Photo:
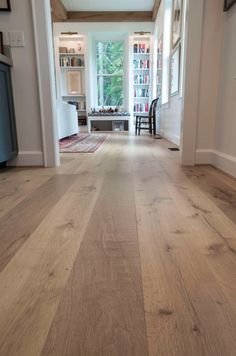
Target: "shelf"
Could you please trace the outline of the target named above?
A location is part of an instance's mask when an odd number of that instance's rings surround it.
[[[61,97],[65,98],[78,97],[85,97],[85,94],[76,94],[74,95],[64,95]]]
[[[60,56],[70,56],[68,57],[77,56],[84,56],[84,54],[82,53],[59,53]]]
[[[65,69],[78,69],[76,70],[81,69],[85,69],[85,67],[83,66],[78,67],[76,66],[70,66],[72,67],[66,66],[60,66],[60,68],[64,70]]]
[[[138,68],[140,69],[134,68],[134,71],[148,71],[151,69],[149,68]]]
[[[134,100],[138,100],[139,99],[144,100],[145,99],[149,99],[149,97],[134,97]]]
[[[144,84],[146,83],[143,84],[139,83],[141,84],[136,83],[138,84],[134,83],[134,86],[149,86],[149,84]]]
[[[144,115],[144,114],[148,115],[150,113],[148,112],[134,112],[134,114],[139,114]]]
[[[86,110],[77,110],[77,112],[86,112]]]
[[[135,55],[140,55],[143,56],[141,55],[145,56],[144,55],[148,56],[146,55],[150,56],[150,53],[132,53]]]

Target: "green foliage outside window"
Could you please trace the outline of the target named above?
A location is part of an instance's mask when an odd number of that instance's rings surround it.
[[[97,42],[96,51],[97,80],[98,96],[98,106],[122,106],[124,101],[124,81],[123,76],[124,54],[124,44],[120,40],[115,42]]]

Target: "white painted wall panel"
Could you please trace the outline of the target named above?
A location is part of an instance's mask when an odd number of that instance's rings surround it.
[[[12,48],[13,69],[12,70],[13,88],[15,105],[16,119],[19,147],[20,152],[25,152],[23,154],[32,156],[31,152],[42,152],[41,125],[38,86],[35,50],[33,33],[32,14],[30,0],[11,0],[12,9],[12,13],[0,13],[0,29],[4,34],[4,44],[9,44],[8,35],[8,31],[20,30],[24,32],[25,42],[25,47],[21,48]]]

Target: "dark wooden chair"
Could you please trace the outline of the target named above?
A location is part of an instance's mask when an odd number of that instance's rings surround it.
[[[158,100],[158,98],[156,99],[154,99],[151,104],[149,109],[149,113],[147,114],[136,115],[135,130],[135,134],[138,135],[136,134],[140,135],[141,130],[148,130],[150,134],[156,134],[156,112]]]

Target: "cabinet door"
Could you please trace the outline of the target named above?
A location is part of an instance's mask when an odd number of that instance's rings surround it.
[[[16,156],[18,152],[18,148],[17,141],[15,119],[14,108],[10,69],[7,65],[0,63],[0,162],[6,161]]]

